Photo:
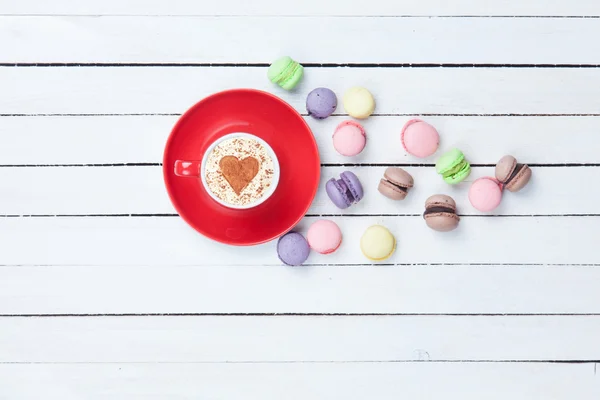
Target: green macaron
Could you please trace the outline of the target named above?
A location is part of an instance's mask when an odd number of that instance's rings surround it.
[[[286,90],[290,90],[294,89],[303,77],[303,66],[289,57],[285,56],[278,59],[271,64],[268,70],[268,76],[269,80]]]
[[[465,158],[464,154],[458,149],[452,149],[441,156],[436,163],[436,170],[438,174],[441,174],[445,182],[449,184],[455,184],[459,183],[468,177],[471,171],[470,163]]]

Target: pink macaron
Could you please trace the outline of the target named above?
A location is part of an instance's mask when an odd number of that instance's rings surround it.
[[[317,252],[323,254],[329,254],[335,252],[341,244],[342,240],[342,234],[340,229],[335,222],[328,220],[318,220],[311,225],[307,233],[307,240],[310,247]]]
[[[354,156],[362,152],[366,144],[366,134],[364,128],[358,123],[351,120],[340,123],[335,130],[333,136],[333,146],[339,154],[346,156]]]
[[[502,196],[502,187],[499,181],[490,177],[483,177],[474,181],[470,187],[468,196],[469,200],[473,207],[482,212],[488,212],[493,210],[500,204]]]
[[[401,136],[401,141],[404,148],[408,153],[416,157],[423,158],[433,155],[437,150],[439,143],[439,135],[436,129],[431,125],[419,119],[412,119],[406,123],[402,129]]]

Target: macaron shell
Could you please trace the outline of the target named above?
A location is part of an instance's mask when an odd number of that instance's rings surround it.
[[[483,177],[474,181],[469,190],[468,198],[473,207],[482,212],[488,212],[493,210],[500,204],[502,196],[502,191],[499,182],[493,178],[489,177]]]
[[[387,167],[384,173],[384,178],[389,181],[396,185],[406,188],[412,188],[414,185],[414,180],[412,176],[407,172],[401,168],[393,167]]]
[[[307,238],[309,246],[314,250],[322,254],[330,254],[337,250],[341,244],[342,238],[341,230],[335,222],[328,220],[319,220],[311,225],[307,233]]]
[[[362,87],[352,87],[343,95],[343,105],[346,112],[351,116],[358,119],[364,119],[369,117],[373,112],[375,108],[375,101],[371,93],[366,89]]]
[[[527,185],[531,178],[532,172],[530,168],[526,165],[524,165],[514,178],[504,187],[511,192],[517,192]]]
[[[459,216],[455,214],[447,213],[435,213],[424,216],[425,221],[428,227],[436,231],[442,232],[446,232],[451,231],[457,228],[460,220]]]
[[[388,229],[380,225],[373,225],[367,229],[361,238],[360,245],[362,253],[369,259],[373,261],[381,261],[387,259],[395,252],[396,242],[394,237]]]
[[[328,117],[337,109],[337,97],[333,91],[327,88],[321,87],[313,90],[308,94],[306,102],[306,107],[308,114],[317,119],[323,119]]]
[[[465,158],[463,153],[458,149],[455,148],[450,150],[445,153],[437,160],[435,168],[438,174],[443,174],[454,168],[459,164],[463,162]]]
[[[453,209],[456,213],[456,204],[453,198],[449,196],[441,194],[437,194],[429,197],[425,202],[425,209],[432,207],[438,206],[447,207]]]
[[[303,77],[303,66],[293,60],[289,56],[285,56],[278,59],[271,64],[268,70],[267,74],[270,81],[278,85],[284,89],[289,90],[293,89]]]
[[[389,182],[382,178],[378,186],[378,191],[383,195],[393,200],[402,200],[406,198],[407,192],[401,190]]]
[[[326,184],[326,192],[328,196],[332,202],[335,206],[341,209],[346,209],[352,204],[352,200],[348,196],[346,192],[346,188],[343,188],[340,184],[336,179],[332,178]]]
[[[276,60],[272,63],[268,69],[267,74],[270,81],[277,84],[284,71],[294,62],[289,56],[284,56]]]
[[[401,141],[404,148],[408,153],[416,157],[423,158],[429,157],[437,151],[439,144],[439,134],[435,128],[429,124],[419,119],[414,119],[407,122],[404,126],[401,133]]]
[[[513,156],[507,155],[500,159],[496,165],[495,170],[495,176],[500,182],[505,183],[509,178],[515,169],[517,164],[517,160]]]
[[[302,265],[308,257],[310,253],[310,248],[306,239],[298,232],[290,232],[279,238],[277,245],[277,252],[280,260],[287,265],[295,266]]]
[[[338,125],[333,135],[333,143],[334,147],[339,154],[346,156],[355,156],[362,152],[366,144],[366,135],[363,127],[359,124],[353,121],[345,121]]]
[[[341,181],[343,181],[354,198],[354,202],[359,202],[363,198],[364,194],[363,188],[361,183],[357,176],[353,172],[349,171],[345,171],[340,174]]]
[[[457,184],[461,182],[467,178],[470,174],[471,172],[471,168],[469,163],[465,162],[462,166],[457,172],[452,175],[443,178],[446,183],[451,184]]]
[[[301,80],[303,76],[303,71],[304,69],[302,65],[298,64],[294,66],[294,69],[290,75],[282,82],[280,84],[281,87],[286,90],[291,90],[295,88]]]

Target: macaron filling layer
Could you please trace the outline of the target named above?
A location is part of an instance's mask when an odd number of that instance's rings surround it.
[[[522,171],[525,166],[526,165],[522,164],[517,163],[517,164],[510,176],[509,175],[508,179],[503,183],[508,184]]]
[[[350,202],[355,202],[356,198],[357,197],[355,193],[353,193],[348,184],[344,181],[342,176],[342,179],[336,181],[337,185],[339,188],[341,193],[342,193],[346,196],[347,196]]]
[[[333,178],[330,180],[338,191],[342,196],[344,201],[346,204],[346,206],[350,206],[354,201],[354,198],[352,194],[345,183],[340,179],[341,180],[335,180],[337,179]]]
[[[281,84],[287,81],[292,77],[293,77],[300,65],[297,61],[293,61],[287,65],[280,75],[279,75],[274,79],[275,83],[280,84]]]
[[[464,160],[450,170],[442,174],[443,179],[451,181],[455,181],[462,180],[467,177],[470,172],[471,168],[470,164],[465,160]]]
[[[449,207],[439,206],[432,206],[434,207],[427,208],[424,213],[423,216],[436,213],[446,213],[455,214],[455,210]]]
[[[399,190],[400,190],[407,193],[409,188],[401,186],[387,179],[383,178],[382,180],[387,183],[393,186]]]
[[[348,177],[347,178],[343,172],[340,176],[341,179],[338,182],[343,189],[345,189],[345,193],[349,196],[351,201],[353,202],[357,202],[361,200],[362,198],[361,194],[354,187],[350,181]]]
[[[463,160],[448,170],[443,172],[443,174],[442,174],[444,178],[452,176],[460,172],[468,164],[463,158]]]
[[[288,63],[280,73],[271,79],[272,82],[276,84],[281,86],[285,86],[287,82],[291,79],[293,79],[296,73],[300,72],[299,69],[303,68],[298,61],[292,61]]]

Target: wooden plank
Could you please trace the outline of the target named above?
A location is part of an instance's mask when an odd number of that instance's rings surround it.
[[[265,266],[137,266],[91,267],[73,266],[0,267],[0,315],[121,314],[282,314],[525,314],[600,314],[600,295],[597,290],[600,268],[585,266],[494,265],[409,265],[384,267],[360,266],[342,266],[291,268],[277,265]]]
[[[0,237],[4,248],[0,255],[0,264],[6,265],[142,265],[279,265],[274,242],[247,248],[231,247],[213,242],[199,235],[178,218],[4,218],[0,219]],[[430,230],[420,217],[373,217],[333,217],[343,232],[344,240],[339,250],[329,255],[311,254],[307,262],[311,264],[351,264],[368,262],[359,249],[360,237],[368,226],[379,223],[388,227],[398,240],[398,249],[386,263],[539,263],[543,264],[566,263],[600,263],[600,253],[589,250],[595,248],[598,229],[598,217],[463,218],[459,229],[450,234],[444,234]],[[296,229],[305,233],[315,218],[308,218],[302,220]]]
[[[89,15],[93,16],[108,15],[204,15],[208,16],[219,15],[261,15],[284,16],[292,15],[393,16],[401,15],[432,16],[444,15],[457,16],[470,16],[474,15],[493,16],[503,15],[514,16],[530,15],[539,16],[585,16],[600,15],[600,8],[595,0],[580,0],[567,3],[560,1],[547,1],[539,0],[523,2],[518,0],[502,0],[487,4],[474,0],[461,0],[450,3],[442,0],[424,0],[416,2],[390,2],[386,0],[372,0],[366,8],[363,4],[350,2],[307,0],[299,7],[293,3],[279,2],[275,0],[261,0],[250,3],[243,0],[224,0],[217,2],[197,2],[190,0],[172,0],[167,3],[159,0],[129,0],[125,2],[117,0],[106,0],[98,3],[82,2],[75,0],[58,0],[48,3],[35,0],[21,0],[17,2],[6,0],[0,0],[1,15]]]
[[[148,317],[126,318],[115,317],[1,318],[0,323],[3,339],[0,345],[0,362],[38,363],[155,362],[310,362],[404,361],[461,361],[594,360],[600,358],[600,348],[595,345],[600,329],[600,317],[409,317],[387,316],[361,317]]]
[[[600,69],[550,69],[390,68],[315,68],[308,71],[301,85],[293,92],[285,92],[271,84],[266,77],[266,68],[208,68],[186,67],[82,68],[19,68],[5,67],[0,70],[3,77],[3,93],[11,95],[0,96],[0,108],[3,114],[84,113],[100,114],[109,113],[181,113],[202,98],[217,91],[239,87],[250,87],[273,92],[298,109],[303,110],[307,93],[318,86],[327,85],[340,96],[351,86],[361,85],[370,89],[376,97],[378,114],[504,114],[508,113],[525,114],[597,114],[600,103],[597,94],[600,90]]]
[[[517,194],[505,191],[501,205],[490,213],[481,213],[471,206],[468,199],[468,190],[474,180],[483,176],[494,176],[494,167],[476,167],[463,184],[456,186],[447,185],[435,171],[434,167],[405,167],[415,180],[415,186],[404,201],[398,202],[387,199],[377,191],[377,186],[384,173],[386,167],[322,167],[320,188],[308,214],[313,215],[340,215],[423,214],[425,199],[434,193],[446,193],[454,197],[458,205],[460,215],[540,215],[597,214],[598,209],[594,203],[589,201],[590,197],[600,196],[600,187],[581,183],[600,181],[600,167],[532,167],[533,177],[527,188]],[[0,168],[0,177],[5,193],[0,199],[0,208],[5,215],[124,214],[175,214],[176,212],[169,199],[163,181],[161,166],[143,167],[86,167],[26,168],[12,167]],[[347,170],[352,170],[360,178],[366,194],[361,202],[345,210],[340,210],[330,201],[324,189],[326,181]],[[557,192],[556,183],[560,183],[561,190]]]
[[[451,146],[456,146],[462,149],[472,163],[485,164],[495,163],[503,153],[513,153],[525,162],[550,164],[573,163],[594,163],[598,161],[596,146],[600,117],[466,117],[448,116],[423,118],[439,130],[441,137],[441,146],[436,155],[427,159],[418,159],[406,154],[400,143],[400,133],[402,126],[412,117],[404,116],[379,116],[363,121],[369,139],[367,147],[359,156],[350,158],[339,155],[332,147],[331,136],[336,126],[347,117],[334,116],[321,121],[305,116],[318,142],[322,163],[434,163],[438,155]],[[79,116],[65,117],[56,116],[52,117],[0,117],[0,159],[3,165],[36,164],[53,164],[152,163],[161,162],[163,150],[168,136],[179,116],[107,116],[91,117]],[[298,112],[306,112],[301,107]]]
[[[575,398],[583,400],[596,400],[600,394],[600,384],[593,364],[478,363],[336,363],[314,364],[88,364],[52,364],[0,365],[0,375],[4,377],[3,392],[8,398],[18,400],[54,397],[72,400],[84,398],[91,400],[107,399],[124,400],[153,397],[175,399],[234,399],[262,400],[268,398],[300,399],[337,398],[356,400],[375,397],[382,400],[394,400],[400,398],[429,399],[448,397],[448,393],[468,399],[504,400],[508,398],[515,400],[545,399],[568,400]]]
[[[583,64],[600,62],[600,45],[587,39],[600,36],[600,25],[596,19],[500,18],[400,18],[356,17],[226,17],[106,17],[100,18],[76,17],[4,16],[0,25],[0,36],[8,38],[0,49],[0,63],[66,62],[71,63],[132,63],[269,63],[283,54],[290,53],[302,63],[488,63]],[[216,35],[221,40],[205,40]],[[231,32],[244,32],[237,35]]]

